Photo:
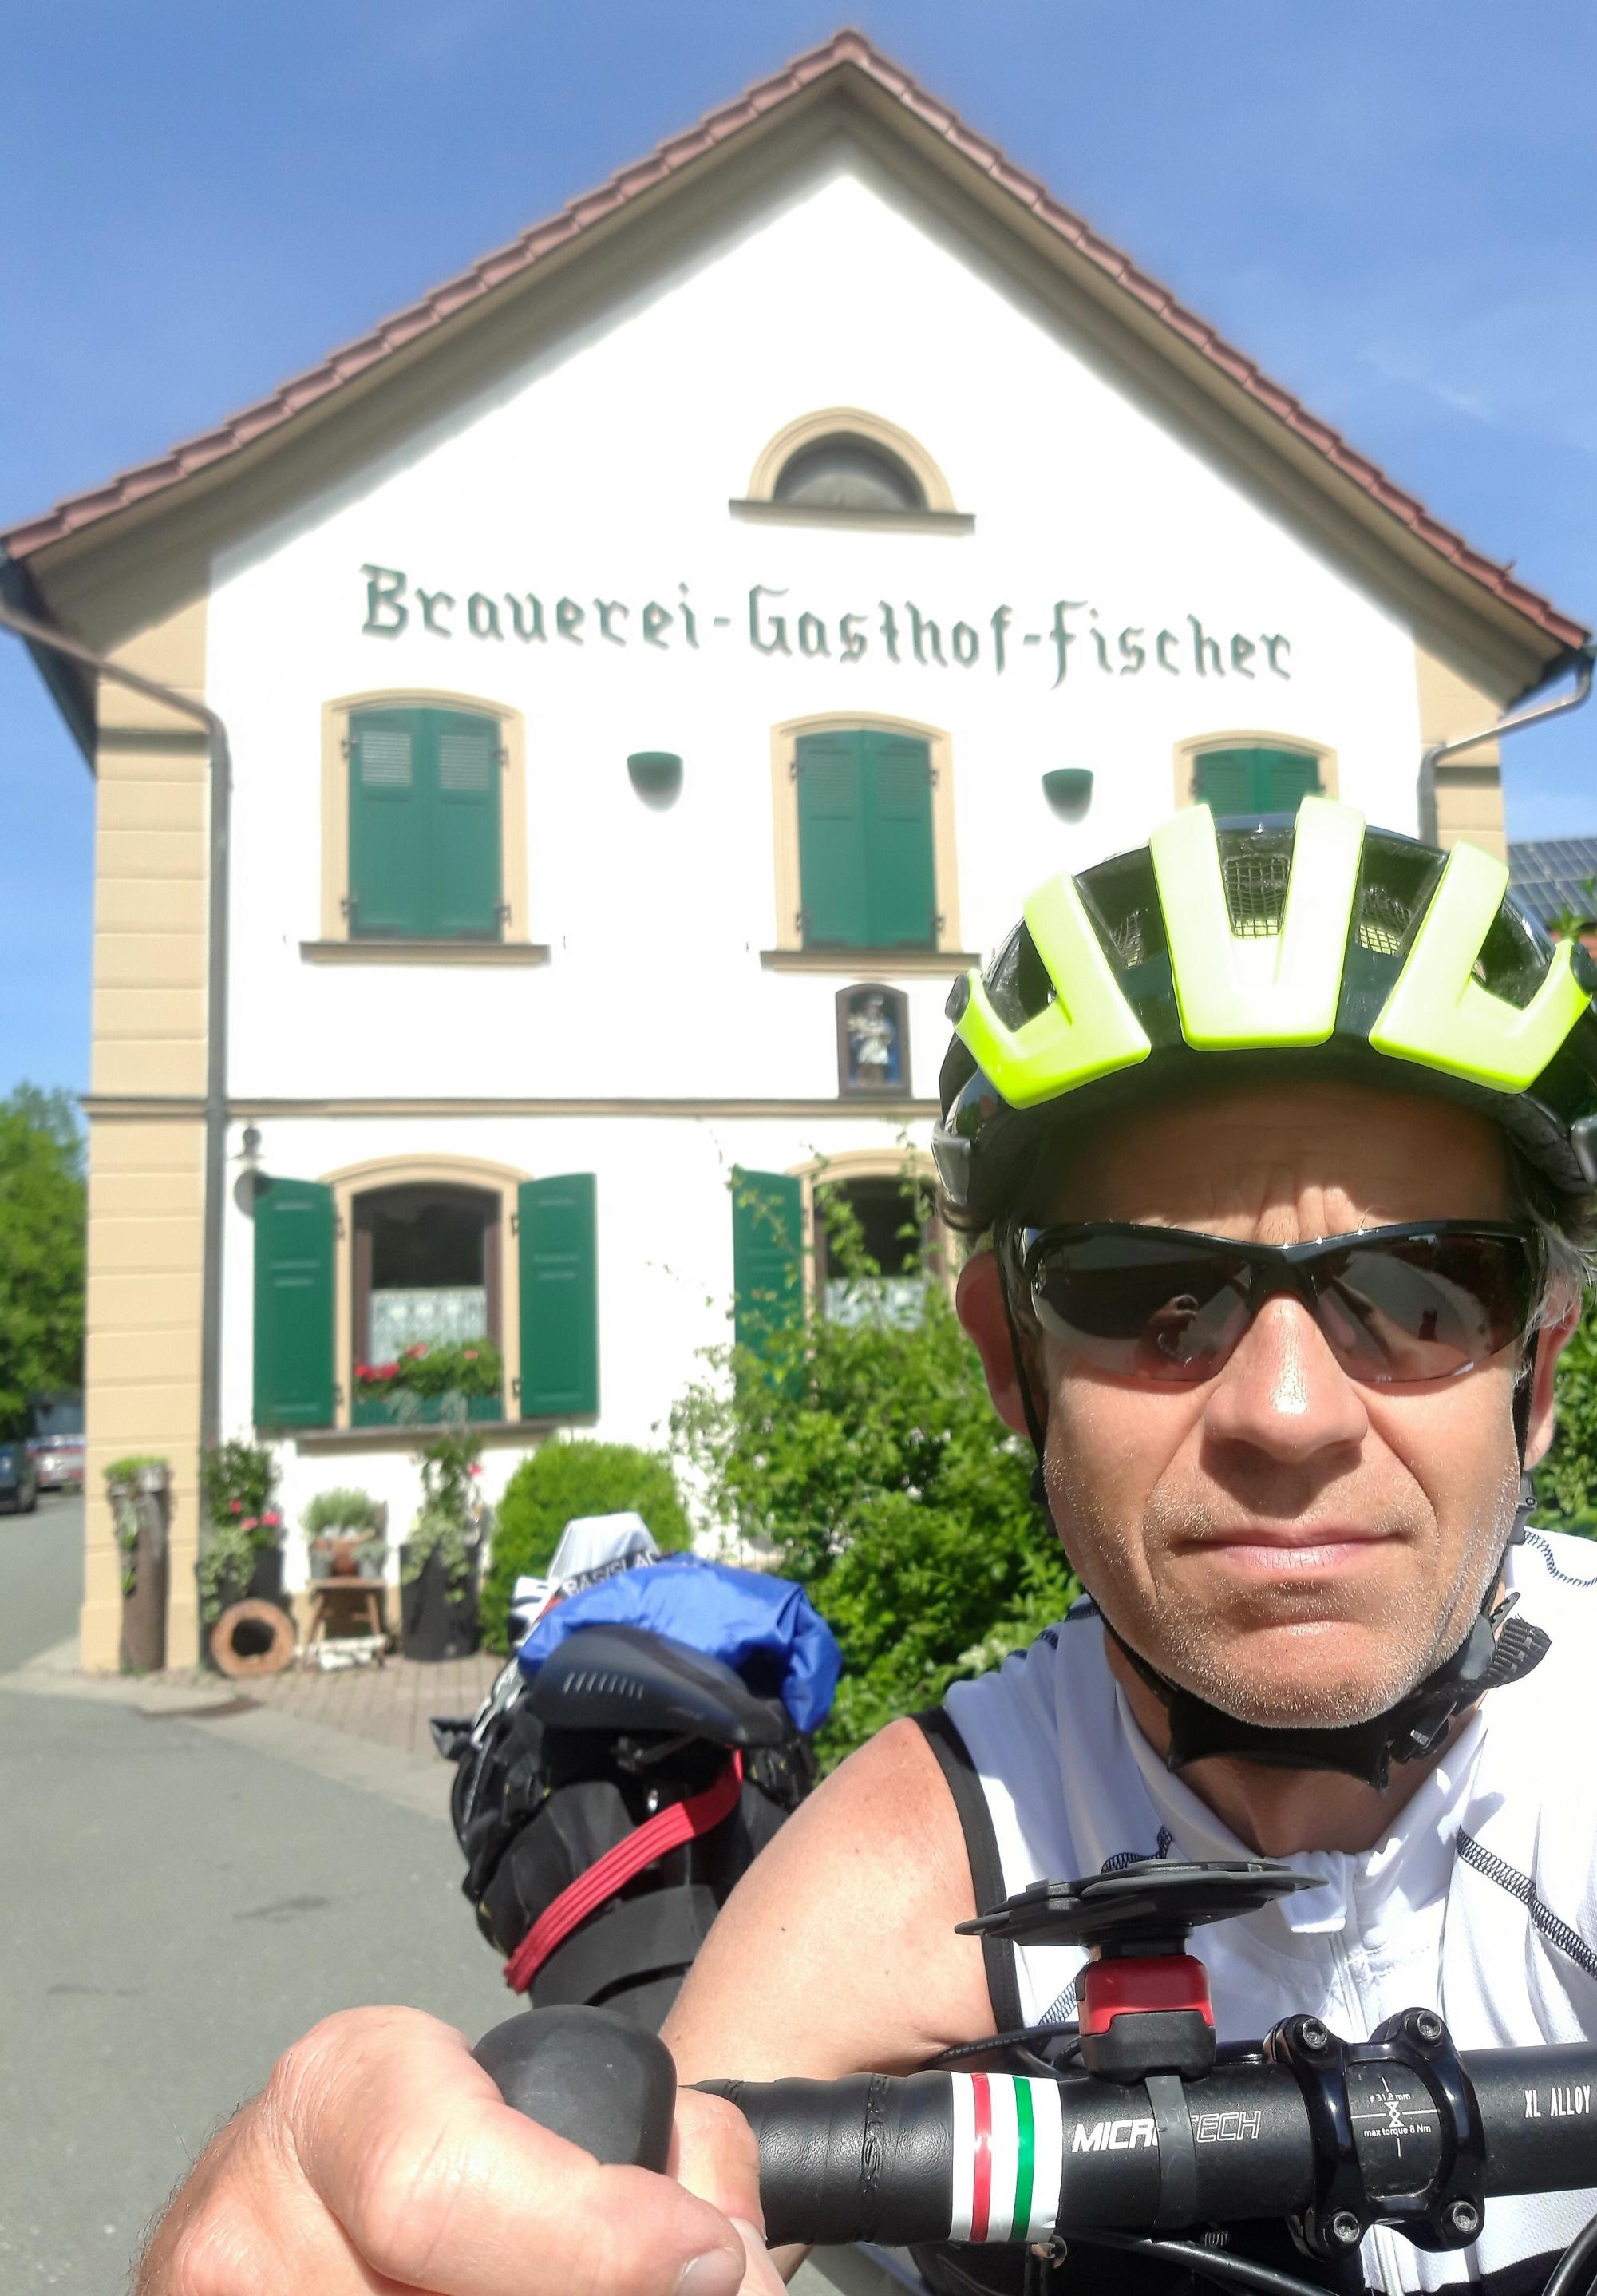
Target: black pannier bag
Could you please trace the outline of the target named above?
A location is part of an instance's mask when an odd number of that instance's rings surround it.
[[[816,1767],[809,1736],[796,1730],[780,1696],[761,1696],[725,1662],[673,1639],[634,1626],[602,1624],[568,1636],[528,1682],[508,1667],[474,1726],[434,1724],[437,1742],[458,1762],[450,1807],[469,1870],[463,1885],[485,1939],[505,1957],[507,1980],[536,2006],[594,2004],[658,2030],[716,1915],[739,1878],[814,1784]]]

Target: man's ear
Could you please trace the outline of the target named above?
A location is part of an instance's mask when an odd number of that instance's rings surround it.
[[[961,1271],[956,1290],[956,1308],[962,1324],[978,1349],[992,1401],[1000,1417],[1015,1433],[1027,1434],[1028,1431],[995,1252],[988,1249],[969,1257]]]
[[[1554,1378],[1558,1358],[1580,1322],[1582,1300],[1578,1292],[1556,1319],[1543,1326],[1536,1334],[1536,1349],[1527,1425],[1525,1464],[1527,1469],[1539,1464],[1549,1449],[1555,1431]]]

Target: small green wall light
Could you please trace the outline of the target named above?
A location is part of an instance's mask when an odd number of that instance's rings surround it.
[[[630,754],[627,761],[628,775],[636,791],[648,803],[659,808],[671,804],[680,792],[683,778],[683,759],[679,754],[662,751],[642,751]]]
[[[1063,767],[1046,771],[1042,776],[1042,787],[1049,806],[1061,818],[1077,821],[1085,815],[1090,803],[1094,777],[1092,768]]]

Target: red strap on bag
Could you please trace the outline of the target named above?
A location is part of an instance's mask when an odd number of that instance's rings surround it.
[[[504,1980],[511,1989],[525,1993],[536,1973],[566,1938],[594,1911],[655,1859],[713,1829],[733,1812],[741,1793],[742,1776],[741,1755],[733,1750],[726,1768],[702,1792],[660,1810],[602,1857],[561,1892],[543,1912],[504,1966]]]

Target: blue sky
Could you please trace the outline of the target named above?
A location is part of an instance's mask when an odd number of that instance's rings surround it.
[[[266,9],[213,0],[60,0],[7,13],[0,154],[0,527],[211,423],[850,20],[1469,536],[1583,619],[1597,614],[1597,11],[1561,0],[275,0]],[[20,1076],[79,1089],[86,1082],[93,786],[20,648],[0,636],[0,1091]],[[1597,832],[1597,701],[1589,711],[1505,751],[1511,836]]]

